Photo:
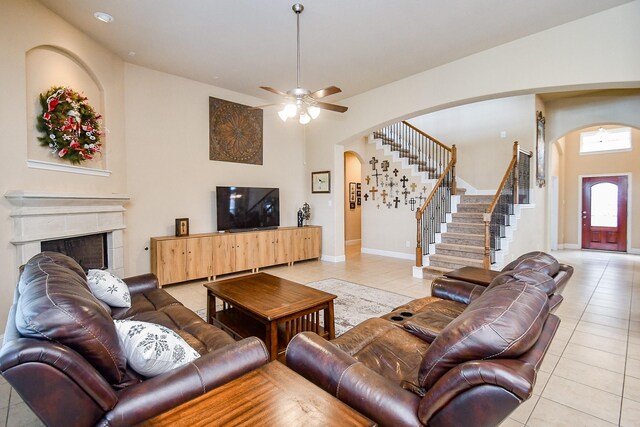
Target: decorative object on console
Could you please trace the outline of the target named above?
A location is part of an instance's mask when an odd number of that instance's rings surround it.
[[[148,322],[129,320],[114,320],[115,327],[129,366],[138,373],[147,377],[153,377],[170,371],[199,358],[200,354],[191,347],[175,332],[163,326]]]
[[[240,104],[216,98],[209,97],[209,160],[261,165],[263,165],[263,111]]]
[[[189,219],[187,218],[176,218],[175,221],[175,236],[177,237],[188,236],[189,234]]]
[[[542,114],[542,111],[537,111],[537,121],[536,156],[536,179],[538,187],[544,187],[546,182],[545,169],[545,118]]]
[[[128,286],[120,278],[105,270],[95,269],[89,269],[87,273],[87,283],[93,295],[101,301],[113,307],[122,307],[127,308],[131,307],[131,299]]]
[[[297,29],[297,71],[296,88],[285,92],[270,87],[262,86],[260,88],[284,97],[286,101],[285,107],[277,114],[285,123],[288,118],[293,118],[298,117],[300,124],[307,124],[313,119],[317,118],[320,113],[320,109],[324,109],[341,113],[346,112],[348,108],[339,105],[318,101],[318,99],[333,95],[341,92],[341,89],[335,86],[330,86],[312,93],[307,89],[300,87],[300,15],[304,9],[303,4],[294,4],[291,9],[296,13]],[[269,104],[258,108],[269,106],[275,104]]]
[[[312,193],[330,193],[330,171],[319,171],[317,172],[312,172]]]
[[[306,201],[303,205],[302,209],[304,220],[306,221],[310,220],[311,213],[310,206]]]
[[[37,117],[37,130],[45,134],[37,138],[43,146],[51,149],[53,154],[74,164],[79,164],[86,160],[91,160],[95,154],[102,151],[102,145],[100,141],[102,133],[98,122],[101,118],[88,103],[88,99],[69,87],[56,86],[39,95],[43,113]]]
[[[297,225],[298,227],[302,227],[303,226],[304,216],[302,209],[300,208],[297,213]]]

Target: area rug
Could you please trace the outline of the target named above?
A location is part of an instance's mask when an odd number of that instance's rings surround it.
[[[379,289],[357,284],[333,278],[307,283],[306,285],[338,296],[334,301],[334,316],[336,337],[342,334],[365,320],[374,317],[378,317],[391,311],[396,307],[405,304],[414,298]]]

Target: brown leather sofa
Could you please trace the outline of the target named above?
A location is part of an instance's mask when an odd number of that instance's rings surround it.
[[[269,357],[265,345],[258,338],[248,338],[237,342],[221,330],[205,322],[159,287],[154,275],[145,275],[125,279],[132,298],[131,308],[113,309],[99,302],[89,290],[84,272],[76,262],[64,255],[52,252],[45,252],[34,257],[23,267],[6,328],[4,344],[0,352],[0,370],[3,376],[44,423],[51,426],[131,426],[205,393],[266,363]],[[128,367],[112,319],[130,319],[156,323],[174,330],[202,356],[194,361],[153,378],[145,378]],[[22,335],[15,322],[22,324],[27,321],[39,334]]]
[[[549,312],[548,298],[544,291],[522,280],[526,275],[507,272],[500,283],[494,283],[441,331],[431,343],[386,319],[376,318],[367,320],[334,340],[327,341],[312,333],[302,333],[293,338],[285,354],[288,366],[382,426],[486,426],[499,424],[520,404],[531,396],[537,372],[560,322],[559,318]]]

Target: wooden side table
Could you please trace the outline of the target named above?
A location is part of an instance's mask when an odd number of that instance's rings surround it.
[[[476,267],[463,267],[443,274],[445,277],[464,281],[479,285],[488,286],[494,278],[502,272],[491,270],[487,270]]]
[[[339,400],[291,370],[279,362],[274,361],[212,391],[142,423],[143,427],[168,427],[185,426],[194,427],[217,426],[285,426],[289,427],[304,426],[374,426],[374,423]]]

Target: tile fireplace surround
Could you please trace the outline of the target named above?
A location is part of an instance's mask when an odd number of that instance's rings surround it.
[[[17,267],[24,264],[33,256],[41,252],[40,245],[42,241],[102,233],[107,233],[108,270],[120,277],[124,277],[124,258],[123,231],[126,227],[124,220],[124,205],[130,198],[125,194],[74,194],[16,191],[8,191],[5,196],[11,204],[12,234],[11,243],[16,246],[16,257]]]

